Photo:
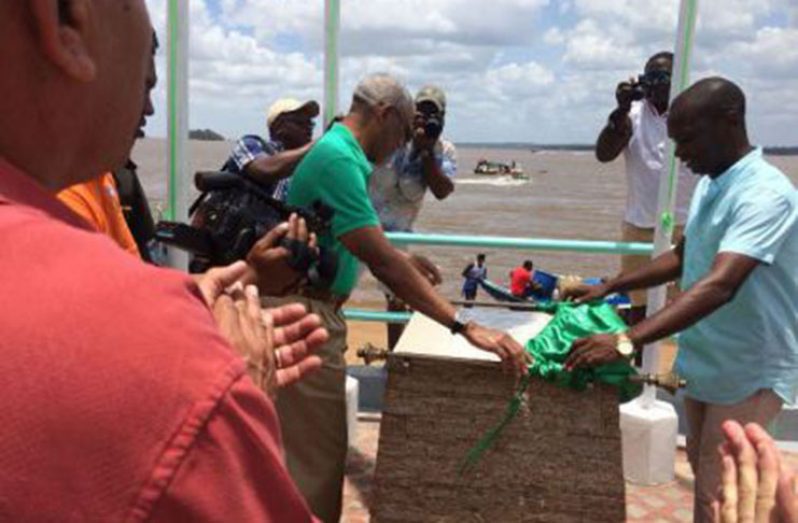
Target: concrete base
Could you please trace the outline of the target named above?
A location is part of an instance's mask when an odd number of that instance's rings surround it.
[[[672,481],[674,476],[674,467],[678,426],[678,419],[675,409],[668,403],[657,401],[647,406],[641,397],[620,406],[620,424],[622,436],[624,475],[627,481],[644,485],[657,485]]]
[[[345,385],[347,420],[347,428],[348,440],[351,444],[357,440],[357,428],[358,422],[357,418],[359,398],[359,384],[357,379],[347,376]]]

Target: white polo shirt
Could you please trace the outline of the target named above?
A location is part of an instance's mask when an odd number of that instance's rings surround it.
[[[629,114],[632,124],[633,134],[625,151],[625,158],[627,181],[627,200],[624,221],[641,228],[655,228],[660,177],[667,174],[667,114],[660,115],[652,104],[645,100],[633,102]],[[698,179],[689,169],[679,164],[675,216],[676,224],[683,226],[686,222],[691,198]]]

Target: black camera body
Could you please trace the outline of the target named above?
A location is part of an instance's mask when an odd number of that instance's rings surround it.
[[[175,246],[192,254],[189,271],[193,273],[202,273],[213,267],[227,265],[246,258],[255,243],[277,225],[288,220],[289,216],[294,213],[305,219],[309,230],[319,235],[328,231],[333,211],[319,202],[315,203],[312,209],[289,206],[276,199],[262,186],[244,174],[220,172],[198,172],[195,176],[195,185],[202,193],[189,210],[191,225],[164,221],[157,223],[156,238],[166,244]],[[328,288],[334,280],[337,270],[337,257],[333,253],[320,248],[317,253],[297,243],[283,240],[283,245],[293,254],[289,264],[298,271],[305,272],[310,285],[320,288]]]
[[[428,115],[430,116],[425,116],[424,129],[425,134],[428,138],[437,140],[441,136],[443,129],[443,119],[437,115]]]

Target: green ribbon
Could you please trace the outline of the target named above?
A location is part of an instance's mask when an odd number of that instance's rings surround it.
[[[675,219],[673,213],[667,211],[662,213],[661,220],[662,230],[670,235],[672,233],[675,223]]]
[[[464,474],[477,463],[488,449],[492,447],[504,429],[517,416],[532,377],[538,377],[560,386],[580,391],[585,390],[590,383],[597,382],[609,384],[617,388],[621,403],[629,401],[641,393],[643,386],[628,379],[638,373],[626,360],[622,359],[593,368],[584,368],[569,372],[563,368],[574,340],[597,334],[614,334],[623,332],[628,328],[611,305],[601,302],[577,305],[567,302],[560,302],[541,307],[542,311],[554,313],[554,317],[536,337],[527,342],[526,351],[535,359],[527,374],[523,377],[514,395],[510,400],[502,420],[484,435],[468,453],[460,469],[460,474]]]

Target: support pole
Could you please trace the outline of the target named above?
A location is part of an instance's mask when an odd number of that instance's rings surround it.
[[[168,206],[165,214],[169,221],[187,221],[187,191],[184,185],[190,178],[188,160],[188,139],[189,135],[188,120],[189,33],[189,5],[187,0],[169,0],[167,25],[168,35],[168,76],[167,80],[168,124],[169,145],[168,150]],[[175,248],[169,248],[169,265],[175,268],[186,270],[188,265],[188,257],[185,252]]]
[[[326,128],[338,113],[339,103],[339,45],[340,23],[340,0],[325,0],[325,43],[324,66],[324,93],[323,114],[324,128]]]
[[[669,139],[667,152],[666,173],[660,179],[658,208],[654,242],[654,258],[670,249],[675,222],[674,210],[677,192],[679,164],[675,156],[675,147],[673,142]],[[698,7],[698,0],[681,0],[670,96],[671,102],[689,86],[693,46]],[[654,374],[658,372],[660,357],[660,341],[645,347],[643,354],[643,372]],[[665,306],[666,298],[666,286],[659,286],[648,291],[647,317],[655,314]],[[656,398],[656,387],[647,384],[643,393],[644,405],[651,406]]]
[[[647,384],[641,397],[620,406],[620,423],[622,439],[624,476],[628,481],[645,485],[654,485],[673,481],[676,453],[676,439],[678,431],[678,416],[673,406],[665,402],[656,401],[656,386]],[[673,143],[669,141],[666,168],[661,179],[659,191],[658,212],[655,235],[654,254],[658,255],[670,248],[674,222],[674,208],[677,189],[678,167],[674,153],[675,149]],[[686,88],[689,82],[689,73],[698,4],[698,0],[681,0],[671,92],[671,101]],[[659,362],[659,343],[645,347],[643,366],[645,374],[657,374]],[[654,314],[665,306],[666,287],[662,286],[650,291],[648,295],[648,316]]]

